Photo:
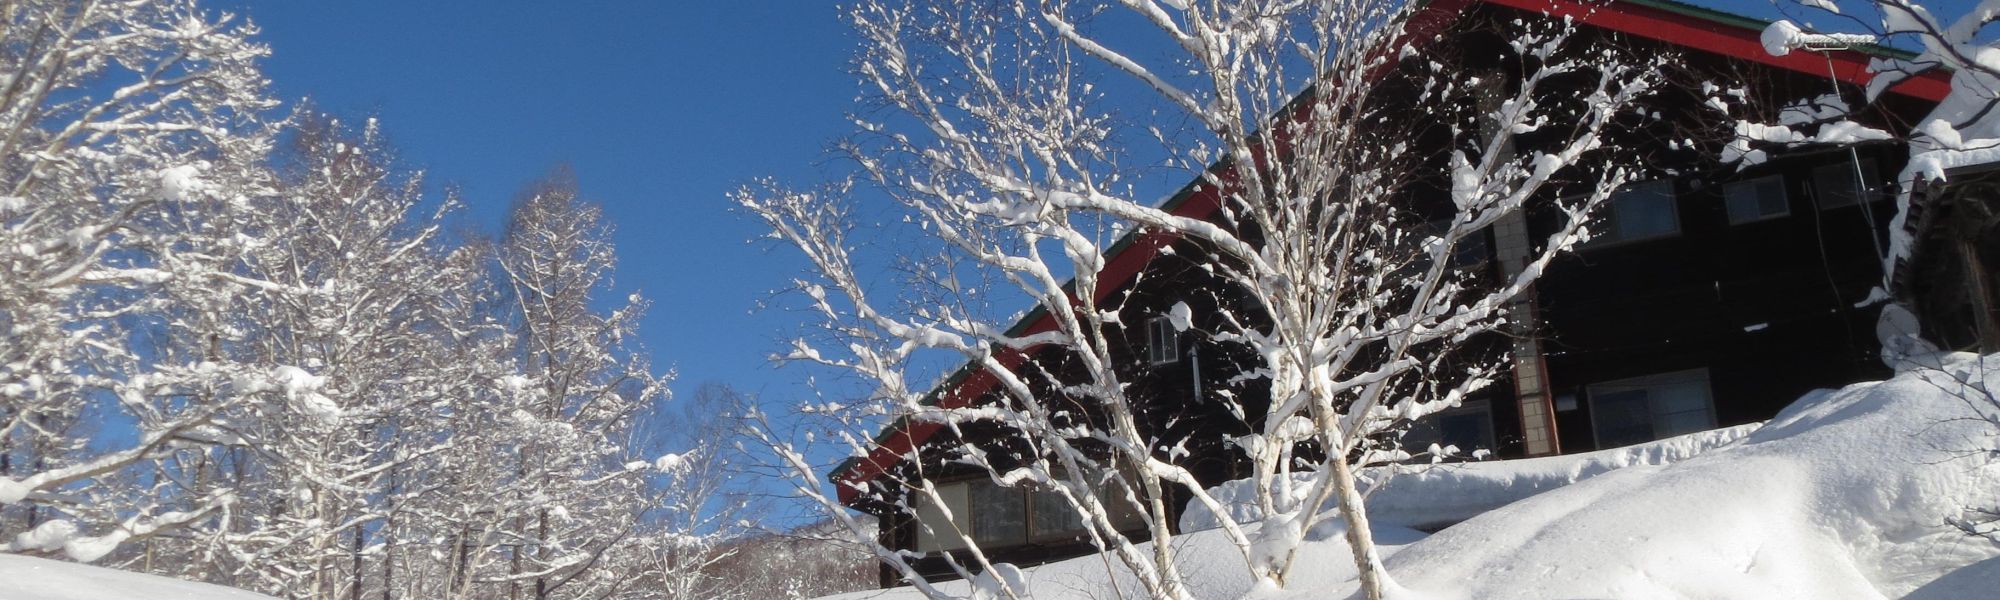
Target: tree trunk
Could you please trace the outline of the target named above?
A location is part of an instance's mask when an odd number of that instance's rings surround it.
[[[361,600],[363,592],[364,566],[363,552],[365,540],[363,528],[356,526],[353,535],[352,558],[353,579],[351,591],[349,595],[352,600]]]
[[[470,580],[467,567],[469,556],[469,547],[467,543],[469,535],[469,525],[463,526],[457,540],[457,553],[452,580],[448,587],[447,596],[459,597],[469,585]]]
[[[537,565],[538,571],[546,567],[546,552],[549,523],[549,512],[545,509],[538,512],[538,526],[536,555],[541,564]],[[546,600],[548,593],[547,580],[546,576],[538,576],[535,581],[536,600]]]
[[[1347,526],[1346,536],[1357,568],[1361,590],[1366,600],[1382,600],[1388,577],[1373,541],[1362,498],[1354,484],[1355,479],[1351,467],[1343,457],[1333,457],[1329,462],[1333,466],[1339,514]]]

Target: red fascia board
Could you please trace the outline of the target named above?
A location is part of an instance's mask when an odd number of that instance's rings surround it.
[[[1566,0],[1434,0],[1413,17],[1404,34],[1407,43],[1425,45],[1476,2],[1558,17],[1571,17],[1577,23],[1815,75],[1825,73],[1827,58],[1815,53],[1797,52],[1781,57],[1769,55],[1763,48],[1759,32],[1635,3],[1615,3],[1615,8]],[[865,483],[879,476],[944,427],[939,422],[904,422],[849,468],[835,474],[833,481],[842,504],[854,505]],[[1100,301],[1127,285],[1164,248],[1178,239],[1178,234],[1153,232],[1140,235],[1133,244],[1113,255],[1100,275],[1094,297]],[[984,368],[977,368],[939,398],[938,407],[962,408],[991,390],[999,380]],[[1890,91],[1936,103],[1949,91],[1949,76],[1934,71],[1893,86]],[[1190,196],[1173,208],[1176,216],[1207,219],[1220,204],[1217,186],[1196,184],[1189,187]],[[1866,71],[1869,56],[1857,51],[1829,52],[1839,81],[1864,86],[1870,77]],[[1018,334],[1024,336],[1055,330],[1055,316],[1045,313]],[[1008,370],[1018,366],[1033,349],[1005,351],[995,358]],[[1210,170],[1224,185],[1234,181],[1233,170],[1222,165]],[[1309,101],[1292,106],[1291,120],[1302,119]],[[1375,73],[1385,72],[1397,62],[1392,59],[1379,66]]]
[[[1614,1],[1610,4],[1585,3],[1568,0],[1474,0],[1524,11],[1574,19],[1576,23],[1800,72],[1821,77],[1827,73],[1827,59],[1831,58],[1836,78],[1845,83],[1864,87],[1871,78],[1866,69],[1871,56],[1859,51],[1850,50],[1819,53],[1797,50],[1784,56],[1772,56],[1762,45],[1761,32],[1637,3]],[[1934,102],[1941,101],[1949,91],[1949,76],[1938,69],[1890,87],[1892,92]]]

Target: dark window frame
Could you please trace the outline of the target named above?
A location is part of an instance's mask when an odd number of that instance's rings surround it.
[[[1580,250],[1588,251],[1679,237],[1683,234],[1685,224],[1680,212],[1678,187],[1673,179],[1661,178],[1629,183],[1610,195],[1597,210],[1597,223],[1604,229],[1588,241],[1576,247]],[[1619,233],[1618,202],[1621,195],[1637,192],[1641,187],[1663,187],[1665,200],[1670,207],[1672,226],[1666,231],[1635,237],[1626,237]]]
[[[1885,199],[1888,195],[1881,193],[1881,186],[1886,184],[1881,180],[1879,168],[1873,158],[1865,157],[1859,159],[1863,183],[1873,183],[1871,187],[1860,191],[1859,196],[1853,195],[1852,181],[1843,181],[1840,195],[1851,200],[1836,203],[1828,201],[1828,197],[1836,193],[1826,188],[1823,174],[1837,169],[1840,174],[1853,173],[1853,159],[1842,151],[1840,160],[1814,166],[1810,173],[1811,197],[1816,210],[1825,211],[1870,204]]]
[[[1584,386],[1584,394],[1590,413],[1592,435],[1599,449],[1640,444],[1715,428],[1718,423],[1713,381],[1709,368],[1699,367],[1589,383]],[[1601,404],[1613,394],[1634,390],[1604,391],[1608,387],[1621,387],[1645,390],[1665,384],[1688,383],[1688,381],[1674,381],[1680,378],[1698,380],[1702,387],[1704,403],[1701,410],[1707,419],[1702,428],[1674,433],[1662,434],[1651,394],[1646,396],[1646,424],[1651,430],[1650,439],[1634,442],[1623,442],[1613,445],[1607,440],[1604,420],[1607,412],[1601,409]]]
[[[1072,542],[1088,539],[1090,526],[1086,521],[1080,528],[1053,530],[1037,533],[1039,518],[1035,509],[1038,496],[1053,496],[1057,505],[1066,512],[1072,509],[1058,492],[1027,485],[1003,486],[994,482],[991,477],[981,474],[933,480],[932,484],[942,489],[947,486],[965,486],[963,512],[954,507],[953,516],[963,519],[962,531],[982,549],[995,549],[1043,544]],[[982,489],[997,492],[995,496],[1011,496],[1013,505],[1021,508],[1020,536],[998,539],[981,530],[976,515],[982,512],[978,502]],[[1128,506],[1122,507],[1131,514],[1119,511],[1123,499],[1112,494],[1113,485],[1107,484],[1097,493],[1108,505],[1114,524],[1120,525],[1120,531],[1137,531],[1145,525],[1143,514]],[[912,548],[931,555],[959,550],[963,548],[935,549]],[[932,525],[934,538],[945,533],[938,525]],[[917,508],[911,511],[912,518],[918,518],[924,510]],[[918,527],[926,526],[919,521]]]
[[[1146,364],[1154,366],[1177,363],[1181,360],[1179,337],[1179,331],[1173,324],[1170,318],[1165,316],[1158,316],[1147,320],[1144,327],[1146,335],[1145,350]]]
[[[1789,217],[1792,213],[1789,187],[1783,174],[1775,173],[1760,176],[1741,179],[1723,184],[1721,188],[1725,218],[1731,226],[1752,224]],[[1739,219],[1737,213],[1731,203],[1730,193],[1731,189],[1742,189],[1738,186],[1753,186],[1774,181],[1781,211],[1776,213],[1757,212],[1746,219]],[[1758,201],[1756,207],[1761,211],[1762,203]]]

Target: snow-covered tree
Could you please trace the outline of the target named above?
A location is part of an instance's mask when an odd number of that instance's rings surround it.
[[[29,0],[0,6],[0,333],[0,512],[0,532],[9,551],[59,553],[84,561],[99,559],[123,542],[143,539],[207,517],[233,500],[226,492],[175,497],[141,495],[135,503],[111,504],[114,496],[131,498],[98,484],[116,473],[150,486],[160,474],[143,474],[169,445],[213,441],[217,416],[248,399],[229,371],[201,358],[150,353],[132,342],[145,339],[172,300],[159,292],[164,287],[213,291],[227,275],[185,258],[209,232],[184,228],[187,223],[228,223],[240,216],[241,199],[259,194],[257,170],[270,139],[257,117],[270,106],[257,63],[268,51],[250,39],[255,29],[228,15],[211,14],[184,0],[139,3],[84,0]],[[128,420],[133,431],[108,448],[86,446],[82,434],[93,424],[122,428]]]
[[[371,562],[392,502],[392,477],[453,443],[448,433],[432,430],[443,410],[476,379],[454,351],[458,330],[478,315],[476,301],[462,295],[482,273],[477,260],[456,258],[444,238],[444,219],[456,202],[431,203],[424,197],[420,175],[398,173],[373,119],[356,129],[324,117],[300,116],[290,134],[296,149],[280,160],[278,193],[255,204],[256,221],[242,224],[237,268],[228,274],[232,293],[210,317],[188,324],[190,344],[206,344],[217,356],[210,359],[240,372],[259,401],[230,416],[231,429],[242,453],[237,495],[245,502],[240,530],[216,532],[255,583],[240,583],[297,597],[342,597],[363,585],[363,562]]]
[[[1884,278],[1879,290],[1893,290],[1897,270],[1910,260],[1914,246],[1909,219],[1920,213],[1917,189],[1947,184],[1947,171],[2000,161],[2000,65],[1991,28],[2000,3],[1982,0],[1954,18],[1936,14],[1928,6],[1906,0],[1878,0],[1850,3],[1856,14],[1845,14],[1835,2],[1798,1],[1797,10],[1841,25],[1838,31],[1816,31],[1791,20],[1774,21],[1761,36],[1765,47],[1771,55],[1836,51],[1869,44],[1917,49],[1910,58],[1871,58],[1867,85],[1855,91],[1836,87],[1817,97],[1792,99],[1774,118],[1736,115],[1735,139],[1722,150],[1722,160],[1746,168],[1762,162],[1775,152],[1806,147],[1853,147],[1875,143],[1899,143],[1907,146],[1909,161],[1897,178],[1895,214],[1885,226],[1888,243],[1880,249]],[[1903,129],[1884,122],[1879,116],[1890,89],[1920,77],[1949,74],[1949,92],[1929,113]],[[1920,356],[1937,348],[1921,337],[1919,325],[1908,307],[1887,305],[1880,326],[1884,360],[1893,365],[1907,357]],[[1964,222],[1953,235],[1975,238],[2000,226],[1991,209],[1978,202],[1966,202],[1955,217]],[[2000,343],[2000,330],[1978,332],[1988,344]],[[1718,96],[1715,105],[1728,108],[1727,96]]]
[[[595,306],[609,289],[615,261],[610,228],[599,207],[580,199],[572,176],[563,170],[529,189],[514,207],[504,234],[496,246],[507,323],[513,328],[515,374],[509,376],[501,402],[506,430],[513,435],[506,445],[513,475],[488,493],[501,504],[493,510],[495,532],[504,542],[504,574],[483,578],[536,597],[594,597],[596,590],[624,585],[602,558],[630,540],[640,526],[639,518],[646,509],[644,474],[657,466],[627,451],[637,416],[665,397],[667,376],[656,374],[630,341],[646,304],[635,292],[619,307],[604,312]]]
[[[1097,542],[1157,598],[1194,597],[1176,568],[1168,485],[1180,485],[1216,513],[1256,579],[1283,586],[1309,529],[1338,515],[1370,598],[1390,586],[1370,539],[1354,467],[1397,457],[1391,438],[1407,422],[1450,407],[1489,382],[1498,362],[1462,356],[1468,341],[1503,328],[1514,305],[1554,258],[1588,237],[1589,213],[1638,172],[1612,141],[1657,81],[1652,59],[1592,48],[1562,22],[1514,23],[1503,36],[1502,59],[1483,69],[1439,49],[1418,5],[1390,0],[1218,3],[1123,0],[1115,2],[863,3],[849,13],[864,42],[858,68],[870,103],[850,150],[858,180],[804,193],[769,185],[740,192],[735,200],[810,259],[809,275],[797,283],[825,333],[800,340],[785,357],[857,375],[872,387],[866,402],[835,409],[865,427],[882,414],[943,424],[956,434],[973,424],[998,425],[1025,454],[1015,465],[977,446],[960,447],[954,459],[985,466],[997,484],[1055,491],[1073,507]],[[1129,394],[1131,372],[1116,358],[1130,327],[1152,316],[1253,358],[1242,370],[1270,387],[1270,402],[1220,396],[1252,432],[1235,440],[1254,464],[1259,518],[1238,523],[1177,460],[1172,444],[1139,420],[1150,399]],[[1183,241],[1206,255],[1197,266],[1219,282],[1219,315],[1192,315],[1184,304],[1162,315],[1140,314],[1102,283],[1114,237],[1135,230],[1141,244]],[[937,257],[900,282],[880,283],[849,236],[859,227],[847,202],[857,185],[894,201],[888,215],[869,222],[905,223],[933,241]],[[911,369],[927,353],[947,355],[996,380],[1000,401],[959,407],[929,404]],[[1531,205],[1554,223],[1492,281],[1457,268],[1453,256],[1490,227],[1522,227]],[[1217,203],[1213,218],[1191,218],[1155,206],[1144,189],[1149,175],[1195,180]],[[1025,298],[1054,321],[1050,329],[1015,332],[980,307],[991,297]],[[817,469],[788,439],[766,434],[805,494],[839,510],[809,478]],[[1120,534],[1113,512],[1140,509],[1153,544],[1146,550]],[[968,535],[934,529],[972,546],[962,575],[995,568]],[[901,482],[915,502],[946,505],[922,475]],[[931,594],[906,557],[879,546],[876,555]],[[869,435],[856,429],[838,439],[853,451],[867,452]],[[1019,596],[1005,578],[985,578],[999,597]]]
[[[651,445],[633,449],[655,456],[648,503],[655,507],[634,546],[643,563],[634,592],[639,597],[688,598],[743,598],[766,597],[751,573],[729,571],[724,566],[740,562],[737,541],[747,536],[753,512],[743,471],[736,467],[741,452],[734,447],[741,396],[725,385],[713,382],[700,385],[691,397],[656,406],[640,422],[635,439]]]
[[[706,454],[683,452],[672,461],[644,459],[633,418],[664,399],[664,381],[630,343],[644,302],[601,311],[615,257],[598,210],[575,199],[573,182],[550,183],[522,202],[500,241],[464,240],[449,229],[457,198],[427,195],[421,175],[399,167],[375,120],[352,124],[306,111],[272,121],[254,26],[185,1],[27,0],[0,4],[0,434],[0,551],[54,555],[217,582],[297,598],[422,597],[643,597],[637,573],[660,574],[645,539],[666,539],[646,512],[686,504],[672,486],[713,480]]]
[[[1786,19],[1771,24],[1762,35],[1767,52],[1781,56],[1797,52],[1824,52],[1871,44],[1916,50],[1913,57],[1871,59],[1867,84],[1859,90],[1833,89],[1820,97],[1796,99],[1773,119],[1744,118],[1736,123],[1736,138],[1721,157],[1747,168],[1782,150],[1817,147],[1847,147],[1852,158],[1855,147],[1876,143],[1899,143],[1906,146],[1910,159],[1897,178],[1894,215],[1886,225],[1888,243],[1881,251],[1883,280],[1878,290],[1897,290],[1898,269],[1911,269],[1917,243],[1912,219],[1932,214],[1930,228],[1954,246],[1967,295],[1985,294],[1988,312],[2000,287],[1995,283],[1993,249],[2000,246],[2000,203],[1988,188],[1975,188],[1948,208],[1918,193],[1925,189],[1950,189],[1950,171],[2000,163],[2000,59],[2000,43],[1993,34],[2000,2],[1988,0],[1973,3],[1956,16],[1941,13],[1946,7],[1903,0],[1872,0],[1841,6],[1825,1],[1798,1],[1799,13],[1839,24],[1838,30],[1824,31]],[[2000,396],[1974,371],[1946,367],[1951,360],[1924,332],[1940,324],[1920,323],[1911,297],[1876,296],[1897,301],[1884,306],[1877,327],[1884,362],[1898,370],[1923,370],[1927,377],[1957,385],[1939,385],[1963,401],[1975,416],[2000,430]],[[1942,101],[1905,129],[1892,127],[1875,116],[1888,101],[1888,90],[1919,77],[1948,75],[1949,86]],[[1975,537],[2000,538],[2000,506],[1968,505],[1957,515],[1945,515],[1942,520]],[[2000,333],[1990,315],[1968,322],[1982,352],[2000,347]],[[1995,457],[1990,437],[1952,451],[1975,456]]]

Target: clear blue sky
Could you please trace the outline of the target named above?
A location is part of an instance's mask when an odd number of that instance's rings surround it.
[[[754,304],[796,272],[789,254],[746,243],[762,231],[751,220],[730,211],[724,194],[750,178],[769,174],[803,184],[815,179],[824,144],[848,129],[844,116],[856,89],[844,70],[852,39],[831,3],[761,0],[718,2],[413,2],[376,0],[328,2],[266,1],[215,3],[257,22],[273,52],[266,65],[275,93],[289,104],[308,96],[316,107],[347,117],[377,115],[407,165],[425,169],[433,183],[461,186],[473,225],[494,233],[516,192],[563,161],[573,166],[584,196],[601,204],[617,229],[619,289],[641,291],[655,303],[641,330],[658,366],[680,369],[676,393],[689,393],[702,381],[723,381],[752,393],[791,376],[764,364],[785,316],[748,314]]]
[[[474,225],[495,232],[515,192],[559,163],[571,163],[586,197],[602,204],[617,229],[619,288],[640,290],[655,302],[641,332],[659,367],[679,369],[676,393],[688,394],[702,382],[719,381],[749,392],[792,390],[798,376],[770,368],[764,360],[790,316],[751,310],[796,273],[794,254],[747,242],[763,232],[747,218],[731,211],[724,194],[750,178],[769,175],[801,185],[818,180],[823,145],[849,129],[843,117],[857,90],[845,67],[854,43],[833,2],[755,0],[708,2],[514,1],[453,2],[224,0],[220,5],[258,22],[273,51],[266,68],[278,95],[290,102],[309,96],[318,107],[344,116],[378,115],[408,165],[426,169],[434,182],[461,186]],[[1767,19],[1780,15],[1768,0],[1700,0],[1703,5]]]
[[[602,205],[617,231],[619,292],[640,290],[655,303],[640,332],[658,367],[679,369],[674,391],[685,398],[704,382],[722,382],[780,405],[798,401],[800,372],[773,369],[765,359],[796,315],[752,310],[799,272],[795,252],[750,242],[764,231],[747,217],[731,211],[724,194],[754,177],[773,176],[797,185],[820,181],[824,145],[850,129],[844,116],[858,90],[845,68],[855,43],[833,2],[801,0],[665,1],[570,1],[216,0],[211,4],[253,19],[274,51],[265,65],[276,94],[290,103],[309,97],[318,108],[346,117],[379,116],[407,166],[425,169],[434,185],[451,184],[462,189],[471,225],[495,233],[514,194],[561,162],[572,165],[584,196]],[[1697,0],[1697,4],[1766,19],[1782,16],[1770,0]]]

